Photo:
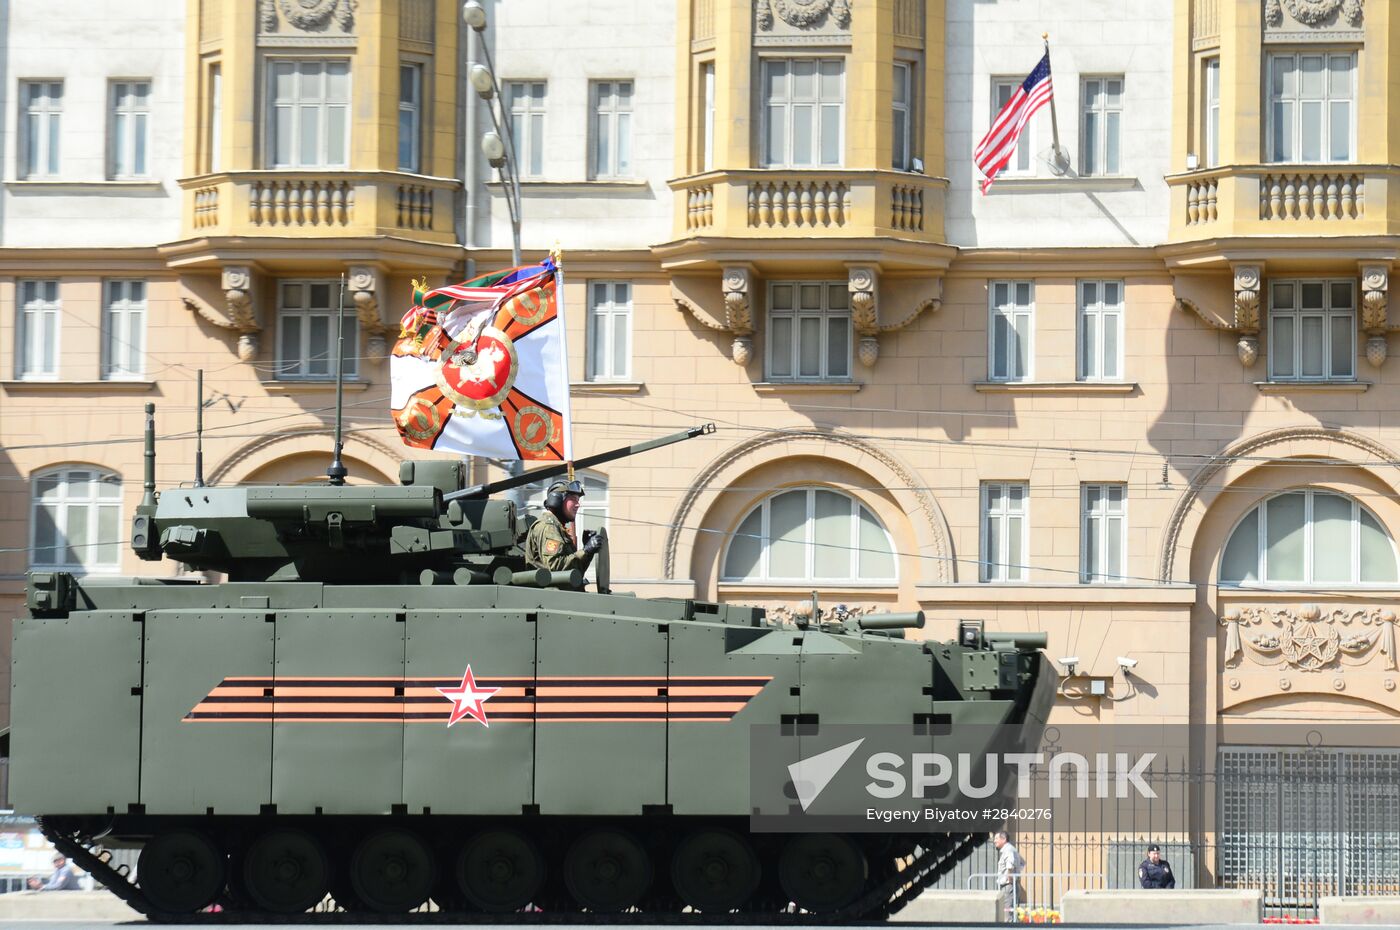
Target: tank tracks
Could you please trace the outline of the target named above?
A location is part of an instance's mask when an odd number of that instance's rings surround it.
[[[125,867],[112,864],[110,854],[96,845],[94,838],[58,830],[38,817],[39,826],[53,846],[137,912],[154,922],[244,923],[255,922],[311,922],[336,924],[441,923],[597,924],[600,915],[572,912],[521,912],[513,914],[491,914],[457,911],[418,911],[406,914],[383,914],[345,911],[309,912],[296,918],[241,909],[191,914],[165,914],[154,907]],[[877,883],[849,905],[829,913],[742,911],[723,915],[642,911],[602,915],[607,923],[636,924],[772,924],[799,925],[845,923],[883,920],[899,911],[986,841],[986,833],[938,835],[946,841],[932,848],[918,847],[916,854],[893,873]]]

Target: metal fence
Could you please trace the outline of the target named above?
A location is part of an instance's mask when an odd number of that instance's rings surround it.
[[[1315,920],[1319,898],[1332,895],[1400,895],[1400,750],[1276,747],[1222,747],[1214,770],[1184,764],[1155,766],[1144,777],[1158,797],[1076,797],[1064,778],[1056,785],[1044,770],[1033,770],[1028,797],[1017,802],[1021,809],[1052,808],[1053,817],[1036,823],[1007,822],[1006,829],[1027,864],[1017,887],[1019,919],[1029,922],[1054,921],[1066,890],[1138,888],[1138,868],[1149,844],[1159,844],[1162,858],[1170,863],[1178,888],[1249,888],[1263,891],[1267,918]],[[947,874],[934,887],[945,889],[996,888],[998,852],[989,842]]]

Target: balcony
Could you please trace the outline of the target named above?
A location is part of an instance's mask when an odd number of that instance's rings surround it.
[[[1400,166],[1386,165],[1326,164],[1274,164],[1219,167],[1166,177],[1171,193],[1171,241],[1176,242],[1244,236],[1348,236],[1390,234],[1394,223],[1387,208],[1390,184],[1400,178]]]
[[[704,238],[786,239],[801,238],[893,238],[933,244],[943,240],[943,216],[947,179],[896,171],[835,169],[748,169],[708,172],[669,182],[675,194],[676,238],[680,240]]]
[[[337,238],[367,236],[388,236],[443,244],[454,243],[453,194],[461,185],[453,179],[390,172],[273,170],[224,172],[180,180],[184,194],[183,223],[187,237],[252,237]]]

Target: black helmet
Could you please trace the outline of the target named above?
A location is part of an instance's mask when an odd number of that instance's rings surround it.
[[[563,520],[563,506],[567,495],[584,496],[584,490],[580,481],[554,481],[548,488],[544,503],[545,509]]]
[[[1156,852],[1160,852],[1160,849],[1158,845],[1154,843],[1147,847],[1147,853]]]

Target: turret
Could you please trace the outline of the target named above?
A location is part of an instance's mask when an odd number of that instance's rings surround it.
[[[581,572],[537,572],[526,565],[519,542],[526,528],[513,503],[489,495],[565,473],[567,465],[550,466],[489,484],[466,486],[466,467],[459,461],[406,461],[400,466],[400,486],[269,486],[177,488],[154,493],[154,409],[148,404],[146,436],[147,492],[132,524],[131,545],[140,558],[155,561],[167,556],[196,570],[222,572],[232,581],[299,581],[394,584],[514,584],[581,588]],[[715,431],[714,424],[706,425],[578,460],[575,467],[587,468]],[[607,544],[598,557],[600,589],[607,590]]]

